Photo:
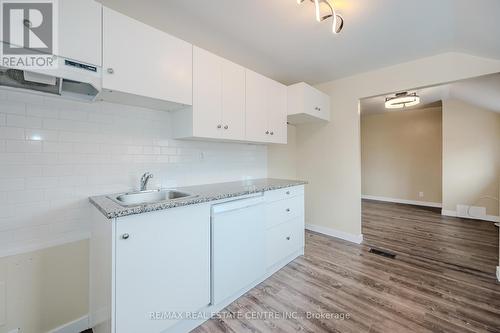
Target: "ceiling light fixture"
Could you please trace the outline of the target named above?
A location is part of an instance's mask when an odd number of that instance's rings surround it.
[[[315,14],[317,22],[321,22],[329,18],[333,18],[332,27],[332,33],[336,34],[340,33],[343,28],[344,24],[344,20],[342,16],[336,12],[329,0],[309,0],[315,4]],[[322,16],[321,13],[321,5],[322,3],[327,5],[330,10],[330,14]],[[306,0],[297,0],[297,4],[301,4]]]
[[[405,108],[413,106],[420,104],[420,97],[415,93],[402,92],[400,93],[396,93],[395,96],[385,98],[385,108],[390,109],[398,109]]]

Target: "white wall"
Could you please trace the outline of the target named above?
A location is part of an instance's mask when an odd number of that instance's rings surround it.
[[[498,216],[499,212],[498,196],[500,181],[500,113],[493,112],[459,100],[443,100],[443,210],[454,212],[458,204],[485,207],[487,215]]]
[[[172,139],[170,113],[101,102],[91,104],[74,102],[31,94],[0,91],[0,257],[11,255],[87,238],[89,234],[88,217],[90,206],[88,196],[125,191],[137,188],[140,175],[147,170],[155,175],[151,185],[169,187],[237,180],[244,178],[259,178],[267,176],[267,147],[263,145],[178,141]],[[61,265],[59,274],[54,276],[56,283],[63,284],[68,283],[65,271],[71,267]],[[21,318],[27,326],[36,328],[22,332],[42,333],[41,326],[32,326],[34,318],[27,316]],[[40,302],[57,302],[58,294],[43,297]],[[0,333],[7,329],[0,324]],[[7,323],[12,326],[24,323]],[[75,298],[74,302],[86,302]],[[7,285],[7,290],[12,291],[11,286]],[[80,261],[86,258],[74,258]],[[37,256],[36,252],[29,255]]]
[[[0,280],[4,283],[5,299],[1,299],[0,327],[0,333],[8,333],[17,328],[21,328],[21,333],[45,333],[64,324],[86,316],[88,312],[89,258],[88,254],[89,250],[88,240],[83,240],[28,253],[0,258]]]
[[[362,192],[363,196],[424,202],[434,205],[442,205],[442,149],[443,145],[442,126],[442,116],[441,105],[439,107],[405,110],[375,114],[361,115],[361,124],[362,180]]]
[[[306,189],[306,223],[343,232],[358,237],[361,233],[361,174],[360,151],[360,120],[358,107],[359,99],[402,90],[439,84],[492,73],[500,72],[500,61],[482,58],[456,53],[446,53],[357,75],[347,78],[322,84],[319,88],[330,95],[332,108],[331,115],[331,122],[327,124],[312,124],[297,126],[297,133],[298,177],[310,182]]]

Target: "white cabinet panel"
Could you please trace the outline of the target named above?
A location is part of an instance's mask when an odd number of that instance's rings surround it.
[[[246,115],[245,119],[246,133],[246,140],[258,142],[267,142],[269,137],[268,118],[267,114],[268,112],[268,93],[269,79],[259,74],[249,70],[246,70]]]
[[[304,230],[303,225],[303,216],[291,220],[285,223],[276,226],[268,230],[267,229],[266,248],[266,262],[268,269],[285,258],[300,250],[303,245],[303,235]]]
[[[94,65],[101,66],[101,60],[102,54],[101,50],[102,26],[101,11],[102,7],[101,4],[93,0],[62,0],[58,2],[59,18],[59,27],[58,31],[59,43],[59,50],[58,55],[78,61]]]
[[[266,204],[266,227],[270,228],[274,226],[304,215],[304,196],[297,196],[289,199],[281,200],[269,203]]]
[[[178,138],[196,138],[238,140],[244,140],[245,92],[245,69],[240,66],[200,48],[194,46],[193,51],[193,107],[189,110],[181,110],[174,113],[174,121],[176,125],[174,136]]]
[[[287,87],[275,81],[270,81],[268,100],[269,104],[268,115],[268,125],[270,132],[269,142],[285,144],[287,143]]]
[[[297,124],[316,121],[330,121],[330,97],[326,94],[311,86],[303,82],[288,86],[288,120],[290,123]]]
[[[222,67],[221,58],[209,52],[194,46],[193,51],[193,118],[193,135],[199,137],[212,138],[216,138],[220,137],[222,130]],[[187,111],[183,110],[179,112]]]
[[[222,137],[235,140],[244,140],[245,134],[245,69],[237,64],[224,60],[222,64]]]
[[[119,218],[116,222],[116,271],[115,275],[116,331],[122,333],[148,332],[152,333],[161,332],[177,322],[174,320],[149,320],[149,313],[154,312],[184,311],[191,312],[196,311],[210,303],[210,205],[203,204]]]
[[[266,202],[270,202],[280,200],[286,199],[297,196],[303,196],[304,194],[304,185],[299,185],[301,186],[296,186],[279,189],[270,191],[266,191],[264,194],[266,201]]]
[[[164,101],[168,101],[188,105],[192,105],[192,45],[188,43],[133,19],[108,8],[103,7],[103,87],[108,91],[115,91]]]
[[[286,97],[287,92],[285,86],[264,76],[247,69],[246,74],[246,140],[251,141],[273,143],[286,143],[287,140],[286,135],[287,130],[286,126],[286,106],[287,102]]]

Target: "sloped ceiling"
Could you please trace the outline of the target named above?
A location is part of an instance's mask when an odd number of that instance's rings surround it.
[[[308,1],[299,6],[295,0],[143,0],[100,0],[106,5],[144,22],[229,59],[287,84],[303,81],[315,84],[448,51],[456,51],[489,58],[500,58],[500,44],[499,40],[500,26],[500,1],[495,0],[331,0],[345,19],[345,29],[341,35],[332,35],[330,23],[319,23],[314,20],[314,5]]]
[[[443,85],[412,90],[411,92],[417,92],[421,99],[421,104],[408,109],[419,109],[434,105],[438,102],[451,98],[458,99],[488,110],[500,113],[500,73],[465,80]],[[361,109],[362,115],[377,114],[388,112],[396,112],[401,110],[386,110],[384,104],[386,95],[363,99],[361,102]]]

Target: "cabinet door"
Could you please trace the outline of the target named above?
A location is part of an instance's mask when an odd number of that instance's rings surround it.
[[[152,333],[161,332],[175,324],[177,320],[150,320],[150,312],[195,312],[208,305],[210,300],[210,205],[202,204],[125,217],[117,219],[115,229],[115,288],[116,332],[125,333],[147,332]]]
[[[192,104],[192,45],[108,8],[103,7],[103,88],[146,97],[190,105]]]
[[[222,64],[222,123],[223,127],[222,136],[224,138],[236,140],[245,140],[245,69],[237,64],[224,60]]]
[[[270,132],[269,142],[287,144],[287,91],[286,87],[280,83],[271,80],[269,83],[268,94],[269,92],[268,103],[269,108],[268,115],[268,125]]]
[[[222,88],[222,59],[211,53],[194,46],[193,51],[193,133],[195,137],[218,138],[222,135],[222,97],[223,93]]]
[[[101,49],[102,28],[101,9],[101,4],[93,0],[63,0],[58,2],[59,18],[59,27],[58,31],[59,41],[59,50],[58,55],[78,61],[94,65],[101,66],[101,58],[102,54]]]
[[[304,84],[304,113],[309,114],[320,119],[329,120],[330,106],[330,101],[329,96],[318,90],[313,87]]]
[[[246,103],[245,122],[246,134],[245,136],[247,141],[266,142],[269,140],[269,133],[267,113],[268,109],[268,93],[269,79],[259,74],[249,70],[246,70]]]

